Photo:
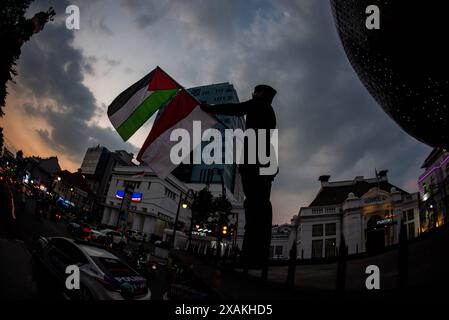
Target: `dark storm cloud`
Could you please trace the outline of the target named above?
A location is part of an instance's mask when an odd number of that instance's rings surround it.
[[[123,7],[125,7],[136,16],[135,21],[139,28],[147,28],[158,21],[160,17],[164,16],[169,10],[172,4],[171,1],[159,1],[137,0],[122,0]]]
[[[276,70],[302,75],[295,81],[290,81],[290,77],[286,77],[284,81],[278,81],[280,92],[286,97],[279,102],[281,137],[283,128],[289,129],[296,128],[297,147],[281,151],[281,162],[283,151],[296,163],[288,162],[282,165],[299,168],[297,179],[305,175],[300,171],[315,167],[316,155],[324,150],[322,157],[329,157],[333,160],[328,163],[328,167],[317,168],[313,173],[317,176],[321,174],[329,173],[339,178],[351,178],[359,174],[369,174],[373,177],[374,167],[363,168],[363,164],[389,169],[393,181],[400,184],[405,182],[404,174],[412,166],[419,172],[417,165],[423,158],[429,149],[406,134],[383,112],[363,87],[349,64],[337,37],[328,3],[324,1],[298,2],[296,6],[286,1],[276,3],[292,17],[292,26],[277,35],[278,50],[260,50],[256,61],[268,61],[274,56],[272,75]],[[300,182],[289,175],[282,175],[287,190]],[[304,37],[295,36],[295,30],[304,30]],[[247,73],[250,78],[252,68]]]
[[[113,36],[114,34],[110,27],[105,23],[105,17],[102,17],[99,22],[99,28],[104,34],[109,36]]]
[[[88,26],[90,31],[92,32],[99,33],[104,36],[114,36],[114,33],[107,22],[106,23],[106,18],[107,17],[103,16],[100,18],[96,15],[93,17],[88,19]],[[84,10],[85,8],[83,6],[83,13],[84,15]]]
[[[351,179],[357,175],[374,176],[374,169],[388,169],[391,181],[401,187],[419,176],[421,163],[430,149],[406,134],[385,114],[363,87],[349,63],[338,38],[327,0],[225,1],[180,1],[123,0],[118,4],[126,9],[134,24],[141,32],[136,34],[139,42],[145,34],[151,39],[151,46],[172,45],[167,51],[166,64],[180,61],[179,76],[197,85],[228,81],[234,84],[242,100],[248,98],[254,85],[261,83],[272,84],[279,92],[274,104],[277,113],[280,138],[280,173],[274,185],[274,192],[298,196],[298,201],[293,212],[280,207],[275,208],[275,215],[282,216],[285,222],[301,206],[308,205],[310,198],[319,188],[318,175],[331,174],[333,179]],[[73,35],[60,24],[48,27],[24,47],[20,63],[20,82],[39,98],[52,98],[56,104],[52,106],[27,105],[23,107],[30,116],[45,116],[48,120],[52,129],[39,131],[40,138],[73,156],[81,157],[88,145],[100,143],[112,148],[123,148],[124,144],[115,132],[88,123],[101,110],[91,92],[82,84],[84,72],[94,72],[91,65],[101,60],[107,66],[108,58],[95,57],[95,61],[85,58],[81,51],[72,47]],[[58,1],[56,11],[63,14],[68,3]],[[124,63],[121,67],[128,73],[135,71]],[[113,27],[112,20],[104,19],[103,25]],[[111,61],[111,67],[119,65],[119,61]],[[151,32],[153,28],[164,33]],[[48,2],[41,1],[44,8]]]
[[[85,59],[82,51],[73,47],[74,32],[66,29],[65,23],[56,21],[47,25],[42,33],[36,36],[23,47],[22,54],[19,65],[19,73],[18,82],[25,92],[29,92],[37,101],[46,101],[47,105],[43,107],[37,104],[28,103],[23,106],[23,110],[28,117],[43,117],[51,128],[38,130],[39,137],[56,151],[62,152],[71,159],[79,162],[83,157],[87,147],[98,144],[104,145],[112,150],[125,148],[136,153],[135,148],[122,142],[117,133],[108,128],[103,128],[89,123],[94,116],[97,108],[97,103],[91,91],[83,84],[84,72],[93,72],[90,63],[97,58]],[[51,3],[57,12],[64,13],[68,2],[59,1],[56,5]],[[105,58],[105,63],[111,66],[119,65],[120,61]],[[42,8],[48,7],[41,3]]]
[[[316,180],[320,174],[331,174],[334,179],[352,179],[357,175],[374,176],[374,169],[389,169],[390,180],[400,186],[416,178],[420,171],[419,166],[430,149],[406,134],[385,114],[363,87],[349,63],[338,38],[331,13],[329,1],[283,0],[247,2],[244,6],[232,1],[211,1],[203,2],[171,1],[170,11],[159,11],[157,23],[176,18],[178,22],[177,29],[183,39],[188,39],[190,47],[207,48],[202,53],[202,64],[197,64],[189,70],[191,77],[196,79],[198,74],[208,74],[212,82],[231,81],[236,86],[242,99],[249,97],[253,86],[259,83],[270,83],[280,92],[275,100],[280,138],[280,175],[276,180],[275,189],[281,193],[295,193],[303,200],[297,205],[307,205],[302,196],[320,188]],[[144,6],[134,13],[139,17],[147,13]],[[138,6],[139,1],[127,1],[128,5]],[[202,67],[207,62],[207,71]],[[292,214],[281,212],[277,214]]]

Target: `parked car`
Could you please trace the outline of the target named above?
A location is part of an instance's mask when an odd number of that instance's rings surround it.
[[[140,300],[149,300],[151,296],[147,280],[116,256],[99,246],[87,242],[58,237],[50,238],[41,237],[33,251],[32,256],[33,276],[39,286],[51,286],[60,289],[64,294],[66,298],[78,300],[121,300],[125,299]],[[67,276],[65,272],[68,265],[78,265],[80,272],[80,290],[67,290],[65,286]]]
[[[76,232],[77,234],[79,227],[80,229],[80,223],[76,222],[72,220],[72,221],[67,224],[67,230],[70,234],[75,235]]]
[[[156,240],[158,241],[155,241],[154,245],[159,248],[165,249],[169,249],[170,247],[170,243],[166,241]]]
[[[90,227],[88,224],[75,219],[74,219],[67,225],[67,229],[69,233],[73,236],[84,240],[88,240],[91,238],[92,232]]]
[[[112,244],[121,245],[126,245],[128,242],[128,240],[126,236],[114,230],[110,229],[104,229],[99,231],[106,239],[110,239],[112,243]]]
[[[102,239],[106,236],[100,231],[92,228],[91,231],[91,239],[95,241],[99,241],[104,240]]]
[[[135,230],[127,230],[126,233],[129,239],[131,240],[140,241],[144,241],[144,240],[146,237],[146,235],[142,232]]]

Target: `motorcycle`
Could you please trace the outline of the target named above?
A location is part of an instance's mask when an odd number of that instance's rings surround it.
[[[149,281],[155,278],[157,271],[157,264],[148,260],[147,254],[139,250],[135,250],[128,253],[127,258],[129,264],[140,274],[145,277]]]

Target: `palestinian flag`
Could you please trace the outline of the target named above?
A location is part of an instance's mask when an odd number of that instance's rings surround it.
[[[108,109],[108,116],[112,124],[125,142],[152,116],[152,115],[173,98],[181,87],[178,83],[165,73],[159,66],[139,81],[123,92],[112,102]]]
[[[145,161],[155,172],[162,179],[168,176],[172,170],[176,168],[178,164],[173,164],[170,158],[171,148],[180,142],[178,141],[170,141],[170,135],[173,130],[182,128],[188,131],[191,137],[193,137],[193,121],[200,121],[201,125],[202,131],[211,128],[217,124],[217,119],[205,112],[201,110],[199,103],[190,93],[183,89],[169,102],[162,114],[156,120],[149,134],[137,157],[137,161]],[[193,141],[190,146],[191,151],[198,147],[201,142],[191,138]]]

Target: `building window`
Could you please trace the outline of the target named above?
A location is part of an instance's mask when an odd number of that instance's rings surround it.
[[[151,182],[148,182],[147,189],[148,190],[150,190],[151,184]]]
[[[143,212],[147,212],[147,208],[145,207],[143,208],[142,209]]]
[[[325,240],[325,257],[335,257],[336,255],[336,239],[334,238],[330,238]]]
[[[426,183],[423,183],[423,186],[424,194],[427,194],[428,192],[428,188]]]
[[[415,237],[415,224],[413,222],[408,224],[408,239],[411,239]]]
[[[409,221],[413,221],[414,219],[414,211],[415,210],[411,209],[407,211],[407,220]]]
[[[283,252],[283,247],[281,246],[276,246],[275,249],[275,256],[278,257],[282,256]]]
[[[312,243],[312,258],[322,258],[323,240],[313,240]]]
[[[323,226],[322,224],[318,224],[316,225],[312,225],[312,237],[319,237],[323,236]]]
[[[173,192],[167,188],[165,188],[165,196],[173,200],[176,200],[176,193]]]
[[[336,223],[329,223],[325,225],[325,235],[328,236],[335,236],[336,234]]]

